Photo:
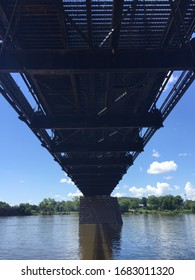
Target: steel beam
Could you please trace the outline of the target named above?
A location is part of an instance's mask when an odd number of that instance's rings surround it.
[[[106,177],[105,176],[109,177],[111,175],[120,175],[126,173],[126,172],[123,167],[120,167],[116,168],[111,169],[113,168],[111,168],[107,170],[99,170],[93,171],[91,172],[84,169],[84,170],[77,171],[73,171],[71,172],[71,176],[81,176],[82,178],[86,176],[102,176]]]
[[[120,173],[118,172],[125,174],[127,170],[127,168],[123,166],[118,167],[114,166],[115,167],[107,166],[105,167],[103,166],[99,168],[100,167],[74,167],[74,166],[69,169],[68,168],[68,173],[71,177],[72,175],[87,174],[106,174],[108,175],[112,173]]]
[[[55,141],[51,146],[51,151],[56,153],[57,152],[80,152],[78,153],[87,152],[106,152],[110,151],[115,152],[137,151],[141,152],[142,150],[143,152],[143,144],[141,140],[137,141],[119,142],[101,143],[78,143],[67,143],[55,144]]]
[[[73,175],[73,179],[75,182],[84,181],[89,181],[96,182],[97,179],[97,182],[102,181],[111,181],[120,180],[118,179],[122,178],[123,174],[119,173],[121,174],[113,174],[111,175],[113,176],[108,176],[112,174],[101,174],[102,175],[94,174],[95,175],[85,174]]]
[[[119,40],[120,36],[120,32],[121,24],[123,17],[123,10],[124,0],[114,0],[113,3],[113,7],[112,24],[112,31],[113,29],[111,40],[111,45],[113,50],[115,51],[116,48],[118,48]]]
[[[109,194],[113,191],[114,187],[110,188],[105,188],[107,187],[103,185],[102,187],[101,185],[101,188],[97,186],[96,187],[90,186],[87,188],[86,188],[83,186],[79,187],[80,191],[86,196],[93,195],[91,196],[96,195],[96,196],[99,195],[111,195]]]
[[[112,179],[113,178],[103,177],[99,179],[97,179],[97,177],[86,179],[88,178],[80,178],[74,179],[73,177],[73,182],[75,182],[76,186],[78,183],[78,185],[80,184],[86,186],[84,185],[88,186],[87,185],[93,186],[91,185],[96,186],[102,187],[100,186],[103,184],[109,184],[107,185],[111,184],[115,185],[122,177],[122,176],[115,177]]]
[[[85,191],[87,192],[88,190],[92,190],[92,191],[96,189],[97,191],[97,189],[101,192],[105,191],[103,190],[108,190],[112,191],[115,188],[116,184],[108,184],[104,183],[106,184],[102,183],[101,185],[101,189],[99,184],[94,185],[96,184],[79,184],[81,183],[77,184],[77,186],[82,192]]]
[[[77,73],[107,71],[127,71],[136,73],[137,72],[150,72],[152,71],[157,72],[173,70],[189,70],[194,68],[193,54],[189,46],[179,48],[145,49],[118,50],[113,53],[111,49],[88,50],[67,50],[61,51],[53,50],[55,51],[41,50],[38,51],[34,50],[19,50],[7,49],[3,50],[0,56],[0,72],[29,72],[33,74],[48,74]],[[192,48],[195,52],[195,40],[192,38]]]
[[[99,174],[98,173],[94,174],[80,174],[76,175],[74,174],[70,174],[72,175],[74,180],[87,180],[89,179],[100,180],[104,178],[109,178],[111,175],[111,178],[115,180],[116,179],[120,178],[124,175],[121,173],[116,173],[112,172],[114,173],[107,173],[109,174],[105,173]]]
[[[62,162],[63,165],[67,167],[70,166],[113,166],[120,165],[131,165],[133,164],[132,157],[125,157],[121,158],[111,157],[109,158],[104,158],[100,159],[96,158],[63,158],[61,162]]]
[[[130,114],[125,117],[117,116],[119,117],[101,118],[96,118],[90,117],[82,119],[81,117],[74,118],[76,117],[55,116],[51,116],[35,115],[34,119],[31,124],[31,128],[42,129],[40,128],[51,129],[67,130],[72,129],[97,129],[114,128],[118,128],[151,127],[159,128],[162,127],[162,119],[161,114],[157,109],[155,112],[151,112],[140,115],[136,114]]]

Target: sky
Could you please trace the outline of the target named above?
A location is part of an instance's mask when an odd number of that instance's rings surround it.
[[[145,147],[144,152],[139,155],[132,166],[125,175],[113,191],[112,196],[145,197],[152,195],[160,196],[169,194],[174,195],[180,195],[185,199],[190,199],[195,200],[195,82],[194,82],[165,121],[163,128],[159,129]],[[39,141],[25,123],[21,122],[18,118],[17,114],[0,94],[0,131],[1,135],[0,142],[0,201],[4,201],[12,205],[17,205],[21,203],[39,204],[45,198],[53,198],[57,201],[66,200],[70,200],[75,196],[79,196],[80,193],[75,185],[71,181],[46,149],[42,147]],[[177,79],[178,74],[176,71],[171,78],[168,86],[162,94],[167,94]],[[19,78],[15,77],[16,81],[20,83]],[[25,93],[29,96],[27,91],[25,88]]]

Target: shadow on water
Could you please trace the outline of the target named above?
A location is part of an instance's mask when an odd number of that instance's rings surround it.
[[[122,227],[123,226],[114,224],[115,225],[109,224],[80,224],[79,227],[79,237],[80,255],[80,259],[83,260],[108,260],[112,259],[113,256],[113,252],[119,251],[120,249],[121,231]]]

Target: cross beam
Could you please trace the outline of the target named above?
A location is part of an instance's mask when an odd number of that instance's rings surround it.
[[[79,184],[83,185],[81,184],[88,186],[92,185],[95,186],[101,186],[103,184],[109,184],[107,185],[113,184],[113,185],[117,182],[121,180],[122,176],[121,174],[121,176],[113,177],[114,178],[103,177],[99,179],[97,177],[86,179],[88,178],[83,179],[81,178],[73,179],[74,182],[79,185]]]
[[[29,72],[33,74],[53,74],[89,72],[110,71],[120,70],[118,71],[141,72],[179,70],[189,70],[194,68],[194,62],[192,50],[195,51],[195,40],[192,38],[191,43],[192,48],[185,46],[180,48],[148,49],[144,49],[118,50],[113,53],[111,49],[87,50],[56,50],[52,51],[46,50],[19,50],[7,49],[3,50],[0,56],[0,72]]]
[[[33,128],[39,129],[43,128],[48,129],[57,129],[61,130],[76,129],[94,129],[117,128],[123,128],[146,127],[151,127],[158,128],[162,127],[162,119],[161,114],[157,109],[155,112],[151,112],[140,115],[136,114],[130,114],[126,117],[122,117],[120,116],[116,117],[104,118],[97,118],[89,117],[82,120],[81,117],[76,118],[72,117],[70,118],[63,116],[51,116],[51,117],[40,115],[35,116],[34,120],[32,121],[31,126]]]
[[[80,177],[85,176],[105,176],[114,175],[118,174],[117,175],[126,173],[126,170],[122,167],[118,167],[117,169],[115,168],[111,168],[105,171],[106,170],[98,170],[97,168],[97,170],[93,172],[85,171],[87,170],[73,171],[71,172],[71,176],[82,176]]]
[[[117,142],[104,143],[100,142],[96,143],[63,143],[65,142],[58,144],[52,143],[51,147],[51,151],[55,153],[58,152],[106,152],[110,151],[114,152],[118,152],[135,151],[142,152],[143,150],[143,143],[141,139],[137,141],[119,142],[115,143]]]
[[[123,175],[123,173],[116,173],[108,174],[104,173],[106,174],[82,174],[74,175],[72,174],[74,180],[83,180],[94,179],[94,181],[97,180],[101,180],[102,178],[106,178],[110,175],[112,175],[111,178],[115,180],[116,179],[121,178]]]
[[[132,157],[115,158],[111,157],[109,158],[105,158],[101,159],[95,158],[77,158],[73,159],[67,158],[63,158],[61,162],[62,162],[63,165],[67,167],[70,166],[106,166],[125,165],[132,165],[133,163]]]

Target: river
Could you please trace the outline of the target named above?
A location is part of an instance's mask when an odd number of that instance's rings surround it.
[[[51,259],[55,260],[92,259],[138,260],[157,259],[155,260],[186,259],[195,259],[195,214],[170,215],[152,214],[133,214],[129,215],[123,215],[123,227],[96,225],[79,225],[78,215],[70,215],[10,217],[0,217],[0,259],[9,260],[14,260],[19,259],[23,260],[34,259],[46,260]]]

